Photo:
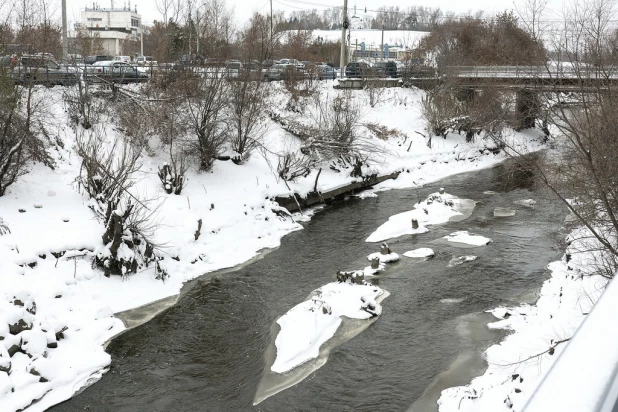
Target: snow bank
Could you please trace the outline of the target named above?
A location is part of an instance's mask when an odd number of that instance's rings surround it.
[[[378,242],[393,238],[411,234],[416,234],[428,232],[427,225],[446,223],[451,218],[458,215],[463,216],[463,213],[459,210],[463,209],[463,201],[452,195],[448,194],[433,193],[425,200],[414,205],[414,209],[410,211],[391,216],[387,222],[382,225],[367,238],[365,242]],[[412,222],[416,220],[416,225]]]
[[[309,300],[297,305],[276,321],[281,328],[276,340],[277,354],[276,359],[271,368],[272,372],[284,373],[318,356],[321,345],[334,336],[341,322],[341,316],[358,319],[367,319],[381,314],[381,306],[374,300],[385,291],[370,284],[355,284],[348,282],[334,282],[323,286],[315,292],[313,297]]]
[[[467,231],[458,231],[444,237],[447,241],[457,243],[462,243],[467,245],[476,246],[482,246],[486,245],[491,242],[491,239],[484,237],[479,235],[471,234]]]
[[[485,353],[489,368],[483,375],[476,378],[468,385],[444,390],[438,402],[439,412],[492,412],[511,409],[521,411],[539,383],[568,344],[566,340],[571,338],[602,292],[606,280],[598,276],[586,276],[587,266],[594,260],[589,252],[578,253],[578,244],[585,234],[579,228],[566,239],[572,241],[563,260],[554,262],[548,265],[552,277],[544,282],[537,303],[533,306],[525,304],[515,307],[502,307],[489,311],[499,320],[489,324],[489,328],[507,329],[513,332],[501,342],[488,348]],[[583,411],[579,403],[571,403],[572,408],[563,406],[558,398],[547,398],[545,407],[537,410],[552,410]],[[568,382],[575,383],[575,377],[579,376],[587,381],[599,375],[600,370],[596,368],[593,374],[576,373],[571,376],[562,376],[562,383]],[[577,359],[583,365],[587,365],[589,357]],[[578,397],[579,390],[574,388],[574,398]],[[590,347],[597,347],[596,343]]]

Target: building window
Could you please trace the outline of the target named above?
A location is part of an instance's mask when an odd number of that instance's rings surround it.
[[[131,18],[131,26],[135,27],[139,27],[139,19],[133,18]]]
[[[93,22],[98,21],[102,21],[102,18],[87,18],[87,21],[91,21]]]

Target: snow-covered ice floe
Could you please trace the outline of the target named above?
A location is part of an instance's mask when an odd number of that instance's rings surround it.
[[[367,259],[371,261],[372,260],[376,258],[378,258],[381,264],[382,263],[391,263],[400,260],[400,258],[398,254],[394,252],[389,253],[387,254],[383,254],[380,252],[376,252],[367,256]]]
[[[266,366],[253,403],[257,404],[265,399],[301,381],[325,364],[331,350],[359,334],[373,322],[382,313],[381,301],[389,296],[388,292],[378,287],[365,282],[358,284],[351,281],[328,283],[311,294],[310,298],[291,309],[276,322],[274,331],[278,330],[277,336],[266,355]]]
[[[513,202],[514,204],[522,206],[531,208],[537,203],[535,200],[531,199],[526,199],[524,200],[518,200]]]
[[[334,335],[341,322],[341,316],[358,319],[367,319],[381,314],[381,307],[375,300],[385,292],[377,286],[369,284],[354,284],[350,282],[333,282],[323,286],[308,300],[297,305],[276,321],[281,329],[276,339],[277,357],[271,368],[272,372],[283,373],[318,356],[320,346]]]
[[[406,252],[403,254],[405,257],[414,258],[426,258],[434,256],[435,254],[433,250],[429,248],[419,248],[414,250]]]
[[[497,217],[511,217],[515,215],[516,211],[512,209],[500,207],[498,207],[494,209],[494,216]]]
[[[466,299],[464,298],[444,298],[439,300],[442,303],[460,303],[464,301]]]
[[[472,246],[482,246],[486,245],[491,242],[491,239],[479,235],[471,234],[467,231],[458,231],[444,237],[443,239],[447,240],[448,242],[461,243]]]
[[[449,262],[448,267],[454,267],[462,264],[468,262],[473,261],[477,259],[477,256],[471,255],[463,255],[465,256],[461,256],[453,257]]]
[[[366,239],[366,242],[378,242],[406,235],[425,233],[428,231],[427,225],[432,225],[445,223],[449,221],[459,221],[469,217],[473,210],[476,202],[468,199],[460,199],[455,196],[448,194],[433,193],[425,200],[416,204],[412,210],[391,216],[388,221],[383,224]],[[412,223],[413,219],[418,223],[417,227]]]

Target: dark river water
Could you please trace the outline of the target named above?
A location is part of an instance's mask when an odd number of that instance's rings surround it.
[[[181,298],[178,304],[147,323],[124,334],[110,343],[108,350],[112,357],[111,370],[98,382],[70,400],[51,409],[55,412],[92,410],[109,411],[406,411],[431,386],[435,396],[440,390],[439,376],[461,360],[462,353],[474,353],[473,360],[442,380],[450,385],[464,384],[483,370],[479,355],[486,346],[500,339],[500,334],[487,334],[485,324],[491,317],[479,313],[502,304],[511,305],[524,301],[532,302],[546,276],[545,265],[562,255],[557,243],[565,213],[563,206],[540,189],[515,187],[507,180],[503,165],[492,169],[455,176],[422,188],[379,193],[378,198],[352,199],[329,206],[304,225],[305,229],[284,237],[281,247],[240,270],[220,276],[218,281],[199,283]],[[359,269],[368,265],[366,255],[379,250],[379,244],[368,244],[364,240],[391,215],[412,209],[414,203],[443,186],[452,194],[479,202],[468,220],[431,227],[429,233],[399,238],[388,243],[399,254],[420,247],[433,247],[436,257],[420,264],[404,258],[374,282],[392,294],[383,302],[383,314],[362,333],[333,350],[326,364],[303,381],[253,406],[253,399],[264,369],[265,353],[273,338],[271,327],[279,316],[306,298],[311,291],[333,280],[337,269]],[[467,248],[432,242],[456,230],[467,230],[490,238],[494,241],[485,247]],[[476,254],[477,260],[454,267],[447,267],[453,256]],[[515,217],[494,217],[496,206],[516,209]],[[533,209],[514,205],[514,201],[531,198],[538,202]],[[416,410],[436,410],[434,399]]]

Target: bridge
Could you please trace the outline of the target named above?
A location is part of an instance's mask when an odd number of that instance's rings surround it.
[[[618,84],[618,68],[606,68],[602,69],[594,67],[535,66],[452,66],[447,68],[446,73],[447,78],[452,82],[454,87],[467,88],[485,88],[490,87],[495,88],[544,92],[594,92]]]
[[[439,83],[448,88],[463,91],[462,96],[471,98],[479,91],[490,89],[515,92],[516,104],[515,110],[520,128],[533,128],[540,112],[539,93],[594,93],[608,91],[613,87],[618,86],[618,68],[600,68],[592,66],[577,67],[554,65],[552,66],[455,66],[447,67],[443,76],[439,79]]]

